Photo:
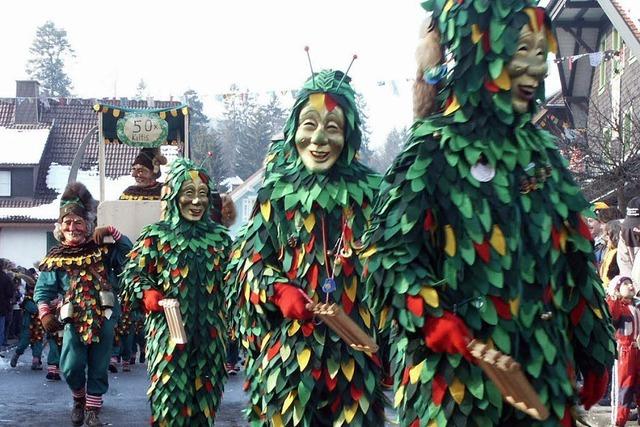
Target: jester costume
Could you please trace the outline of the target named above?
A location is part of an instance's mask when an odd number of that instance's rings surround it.
[[[244,345],[248,348],[247,387],[250,393],[250,406],[246,413],[252,426],[268,425],[279,426],[384,425],[383,397],[380,388],[380,362],[377,355],[354,351],[324,324],[315,322],[305,313],[287,315],[287,298],[304,296],[300,309],[304,311],[305,300],[336,302],[368,334],[375,336],[373,317],[368,305],[363,303],[364,287],[360,280],[362,268],[355,251],[368,220],[379,177],[355,159],[361,143],[360,121],[348,77],[339,71],[325,70],[316,74],[304,84],[284,129],[284,139],[273,142],[267,155],[265,176],[253,214],[235,244],[229,268],[233,290],[229,297],[232,312]],[[308,106],[330,112],[338,107],[345,113],[344,144],[337,160],[326,173],[313,173],[306,168],[296,148],[296,133],[302,121],[300,112]],[[329,125],[317,132],[332,132]]]
[[[430,11],[451,65],[437,85],[437,112],[414,122],[408,142],[385,175],[363,251],[368,273],[368,293],[382,324],[398,323],[398,336],[393,348],[396,405],[402,426],[537,426],[573,425],[573,407],[580,397],[587,408],[599,400],[606,386],[607,370],[616,354],[609,314],[595,269],[589,231],[581,216],[589,207],[549,134],[530,123],[535,104],[544,94],[543,78],[546,72],[546,43],[555,44],[544,9],[534,8],[534,1],[430,0],[422,3]],[[483,341],[514,358],[551,414],[546,421],[537,421],[505,403],[496,387],[473,361],[466,346],[471,337]],[[584,386],[578,394],[575,384],[576,369],[583,374]],[[440,74],[424,69],[426,77]]]
[[[60,357],[60,366],[74,398],[74,411],[71,416],[75,425],[82,425],[85,405],[92,414],[87,424],[98,424],[96,419],[102,404],[102,395],[108,391],[107,368],[111,352],[115,325],[119,315],[119,307],[115,298],[105,306],[104,294],[117,292],[118,281],[117,277],[121,272],[132,243],[112,227],[105,227],[116,243],[99,245],[88,239],[93,229],[97,203],[81,183],[73,183],[66,187],[61,200],[60,223],[69,216],[85,222],[87,234],[78,245],[71,245],[64,239],[62,244],[51,249],[39,266],[41,273],[38,278],[34,294],[42,324],[49,333],[56,332],[49,325],[56,323],[56,305],[51,303],[63,294],[63,302],[71,311],[65,325]]]
[[[165,298],[177,299],[188,341],[184,344],[176,344],[170,337],[167,321],[161,309],[150,311],[146,318],[146,351],[151,384],[148,393],[150,398],[153,424],[163,426],[212,426],[222,395],[226,373],[224,367],[226,352],[226,323],[223,311],[223,273],[231,241],[226,228],[211,220],[208,211],[197,221],[187,220],[180,209],[182,188],[191,181],[200,181],[206,184],[210,195],[212,186],[204,170],[188,160],[180,158],[173,162],[163,190],[163,220],[145,227],[132,251],[124,275],[123,304],[133,311],[147,307],[148,295],[158,294]]]

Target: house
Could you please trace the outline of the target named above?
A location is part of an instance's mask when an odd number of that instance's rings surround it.
[[[230,231],[232,236],[235,236],[240,228],[248,221],[253,211],[257,196],[258,191],[260,188],[263,180],[265,169],[263,167],[249,177],[241,184],[233,189],[229,194],[234,202],[237,212],[237,218],[236,223],[232,225]]]
[[[580,182],[588,198],[595,201],[607,197],[609,202],[624,204],[623,199],[631,197],[629,182],[620,182],[618,171],[638,156],[636,148],[628,149],[633,122],[640,112],[640,84],[638,80],[640,73],[640,2],[632,0],[551,0],[546,8],[555,28],[559,51],[556,58],[562,91],[562,99],[552,101],[556,104],[556,110],[566,108],[564,115],[574,136],[583,137],[586,148],[581,160],[578,152],[572,166],[579,168],[586,178]],[[612,165],[606,170],[593,167],[597,162],[589,155],[609,150],[613,153]],[[620,188],[620,200],[616,200],[615,188]],[[595,149],[602,144],[603,150]]]
[[[34,81],[16,81],[16,98],[0,98],[0,214],[0,257],[9,259],[22,266],[29,267],[43,258],[49,248],[57,243],[52,233],[59,210],[59,198],[67,183],[71,166],[79,146],[86,136],[91,138],[80,164],[77,180],[85,183],[96,199],[99,193],[97,162],[98,145],[94,128],[97,124],[97,115],[93,108],[97,99],[58,98],[40,97],[39,84]],[[107,199],[116,199],[125,187],[133,182],[129,176],[131,163],[137,154],[138,149],[120,144],[110,144],[106,150]],[[104,100],[99,102],[117,105],[125,104],[133,108],[147,108],[147,101],[129,101],[124,100]],[[178,106],[177,102],[156,102],[155,108]]]

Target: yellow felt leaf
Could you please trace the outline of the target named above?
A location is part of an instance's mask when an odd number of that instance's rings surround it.
[[[458,378],[454,378],[454,379],[453,383],[449,386],[450,395],[451,394],[454,400],[457,404],[460,404],[464,398],[465,392],[465,386]]]
[[[282,411],[282,413],[285,413],[291,405],[291,404],[297,395],[297,390],[293,390],[289,392],[289,393],[283,404]]]
[[[432,421],[431,419],[427,425],[427,427],[438,427],[437,421],[432,419]]]
[[[454,4],[453,0],[448,0],[444,7],[444,13],[446,13],[452,8]]]
[[[480,41],[483,35],[483,33],[480,29],[478,25],[479,24],[473,24],[471,28],[472,30],[472,41],[475,45],[476,44]]]
[[[454,231],[451,225],[445,225],[444,228],[445,242],[445,246],[444,251],[448,256],[453,257],[456,253],[457,246],[456,245],[456,239]]]
[[[261,348],[266,348],[266,346],[268,343],[271,337],[271,333],[269,331],[263,338],[261,344]]]
[[[371,328],[371,316],[369,310],[362,306],[360,306],[359,309],[360,316],[363,321],[363,322],[367,328]]]
[[[304,226],[308,233],[311,233],[316,222],[315,214],[312,212],[304,221]]]
[[[299,353],[296,356],[300,370],[301,371],[303,371],[306,367],[307,366],[310,359],[311,354],[311,350],[309,348],[305,348]]]
[[[396,392],[394,398],[394,408],[400,407],[399,406],[400,404],[403,399],[404,389],[404,385],[401,385]]]
[[[288,359],[291,354],[291,347],[285,344],[283,345],[282,345],[279,351],[279,352],[282,362],[284,362]]]
[[[350,358],[346,363],[342,362],[341,367],[343,373],[349,382],[353,377],[355,369],[355,360]]]
[[[314,93],[309,96],[309,105],[317,111],[320,111],[324,106],[324,101],[325,97],[324,93]]]
[[[376,253],[377,250],[375,245],[372,246],[364,252],[363,252],[361,256],[364,258],[367,258],[371,256]]]
[[[591,306],[592,310],[596,316],[600,319],[603,319],[603,315],[601,310],[599,308]]]
[[[180,272],[182,277],[186,277],[187,276],[189,272],[189,268],[188,265],[185,265],[184,267],[180,269]]]
[[[387,306],[385,306],[381,312],[379,316],[378,328],[381,329],[382,329],[386,322],[386,319],[389,311],[389,307]]]
[[[493,248],[503,257],[506,253],[506,243],[503,232],[498,225],[494,225],[490,239],[490,243]]]
[[[434,288],[427,286],[423,286],[421,290],[420,289],[420,294],[423,298],[426,303],[430,306],[436,308],[439,306],[439,297],[437,292]]]
[[[161,380],[163,384],[166,384],[168,382],[171,377],[171,375],[167,372],[166,372],[162,375]]]
[[[263,288],[260,292],[260,301],[263,303],[265,303],[267,298],[266,297],[266,292]]]
[[[280,416],[280,414],[274,413],[271,418],[272,424],[273,422],[274,427],[284,427],[284,425]]]
[[[293,336],[300,328],[300,323],[296,320],[294,320],[288,330],[288,336]]]
[[[507,90],[511,89],[511,79],[507,71],[506,67],[504,67],[500,75],[497,79],[494,80],[494,82],[499,88],[503,90]]]
[[[190,170],[188,173],[192,180],[195,180],[198,176],[198,171],[194,170]]]
[[[357,280],[356,276],[353,276],[352,280],[351,285],[349,285],[345,286],[345,291],[350,301],[355,301],[355,299],[357,291]]]
[[[509,301],[511,302],[509,302],[511,314],[515,317],[517,317],[519,310],[520,301],[520,297],[518,297],[516,298]]]
[[[197,392],[203,385],[202,380],[198,377],[196,377],[195,382],[195,388]]]
[[[529,19],[529,23],[533,32],[538,32],[540,31],[537,18],[536,11],[534,8],[525,8],[523,11],[528,15]]]
[[[456,96],[454,95],[449,105],[445,110],[443,114],[446,116],[451,114],[458,110],[460,107],[460,105],[458,101]]]
[[[566,246],[568,235],[567,231],[565,227],[561,227],[563,228],[560,230],[559,241],[560,247],[562,252],[565,253],[566,251]]]
[[[344,407],[343,412],[344,410],[344,415],[346,422],[350,424],[353,419],[354,418],[357,411],[358,406],[358,402],[353,402],[353,404],[349,406]]]
[[[271,205],[269,200],[266,200],[266,201],[260,204],[260,210],[263,217],[267,223],[270,219],[271,209]]]
[[[425,361],[424,360],[409,370],[409,376],[411,384],[415,384],[418,380],[423,369],[425,365]]]

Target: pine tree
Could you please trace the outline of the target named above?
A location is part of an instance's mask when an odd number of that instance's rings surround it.
[[[185,102],[189,105],[189,109],[190,113],[189,118],[190,151],[191,157],[197,165],[203,162],[203,166],[207,171],[217,186],[226,176],[223,168],[219,137],[211,127],[209,118],[203,111],[203,104],[196,90],[190,89],[184,93]]]
[[[61,96],[65,97],[70,95],[72,87],[70,77],[64,72],[64,59],[67,57],[75,57],[74,52],[67,38],[67,32],[61,28],[57,28],[52,21],[48,21],[43,25],[38,27],[35,38],[29,51],[33,57],[27,61],[26,71],[29,75],[40,82],[44,91],[51,96]]]
[[[375,152],[371,160],[371,167],[378,172],[382,172],[386,171],[401,150],[405,142],[409,137],[409,133],[408,128],[404,127],[400,129],[394,127],[388,134],[384,145],[380,151]]]
[[[370,146],[371,131],[368,125],[368,107],[366,101],[361,93],[356,93],[356,97],[355,97],[361,120],[360,128],[362,135],[362,142],[359,154],[359,158],[362,163],[371,167],[374,160],[374,153]]]

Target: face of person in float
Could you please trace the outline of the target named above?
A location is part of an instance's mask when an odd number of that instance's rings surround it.
[[[78,215],[73,213],[70,213],[62,218],[60,230],[64,239],[62,243],[67,246],[76,246],[81,245],[87,241],[87,224],[85,219]]]
[[[296,150],[307,170],[312,173],[325,173],[329,171],[338,159],[343,149],[345,140],[344,135],[345,118],[342,109],[336,105],[330,112],[324,102],[314,103],[308,101],[301,111],[295,136]]]
[[[209,202],[208,198],[209,190],[207,184],[203,182],[197,173],[192,173],[192,179],[184,182],[181,187],[178,196],[179,209],[182,217],[189,221],[199,221],[207,211]]]
[[[148,168],[142,165],[138,164],[133,164],[131,174],[135,181],[137,186],[142,187],[150,187],[157,183],[152,171]]]
[[[629,280],[624,280],[620,285],[619,289],[619,293],[621,297],[626,299],[630,299],[634,297],[636,292],[633,283]]]
[[[530,102],[534,99],[538,87],[547,74],[548,68],[546,60],[548,51],[548,43],[545,30],[536,32],[532,31],[528,23],[521,30],[515,54],[507,65],[507,71],[511,79],[512,106],[515,112],[520,113],[524,113],[528,111]]]
[[[594,239],[600,236],[603,232],[602,225],[597,219],[593,218],[587,218],[587,225],[590,231],[592,238]]]

